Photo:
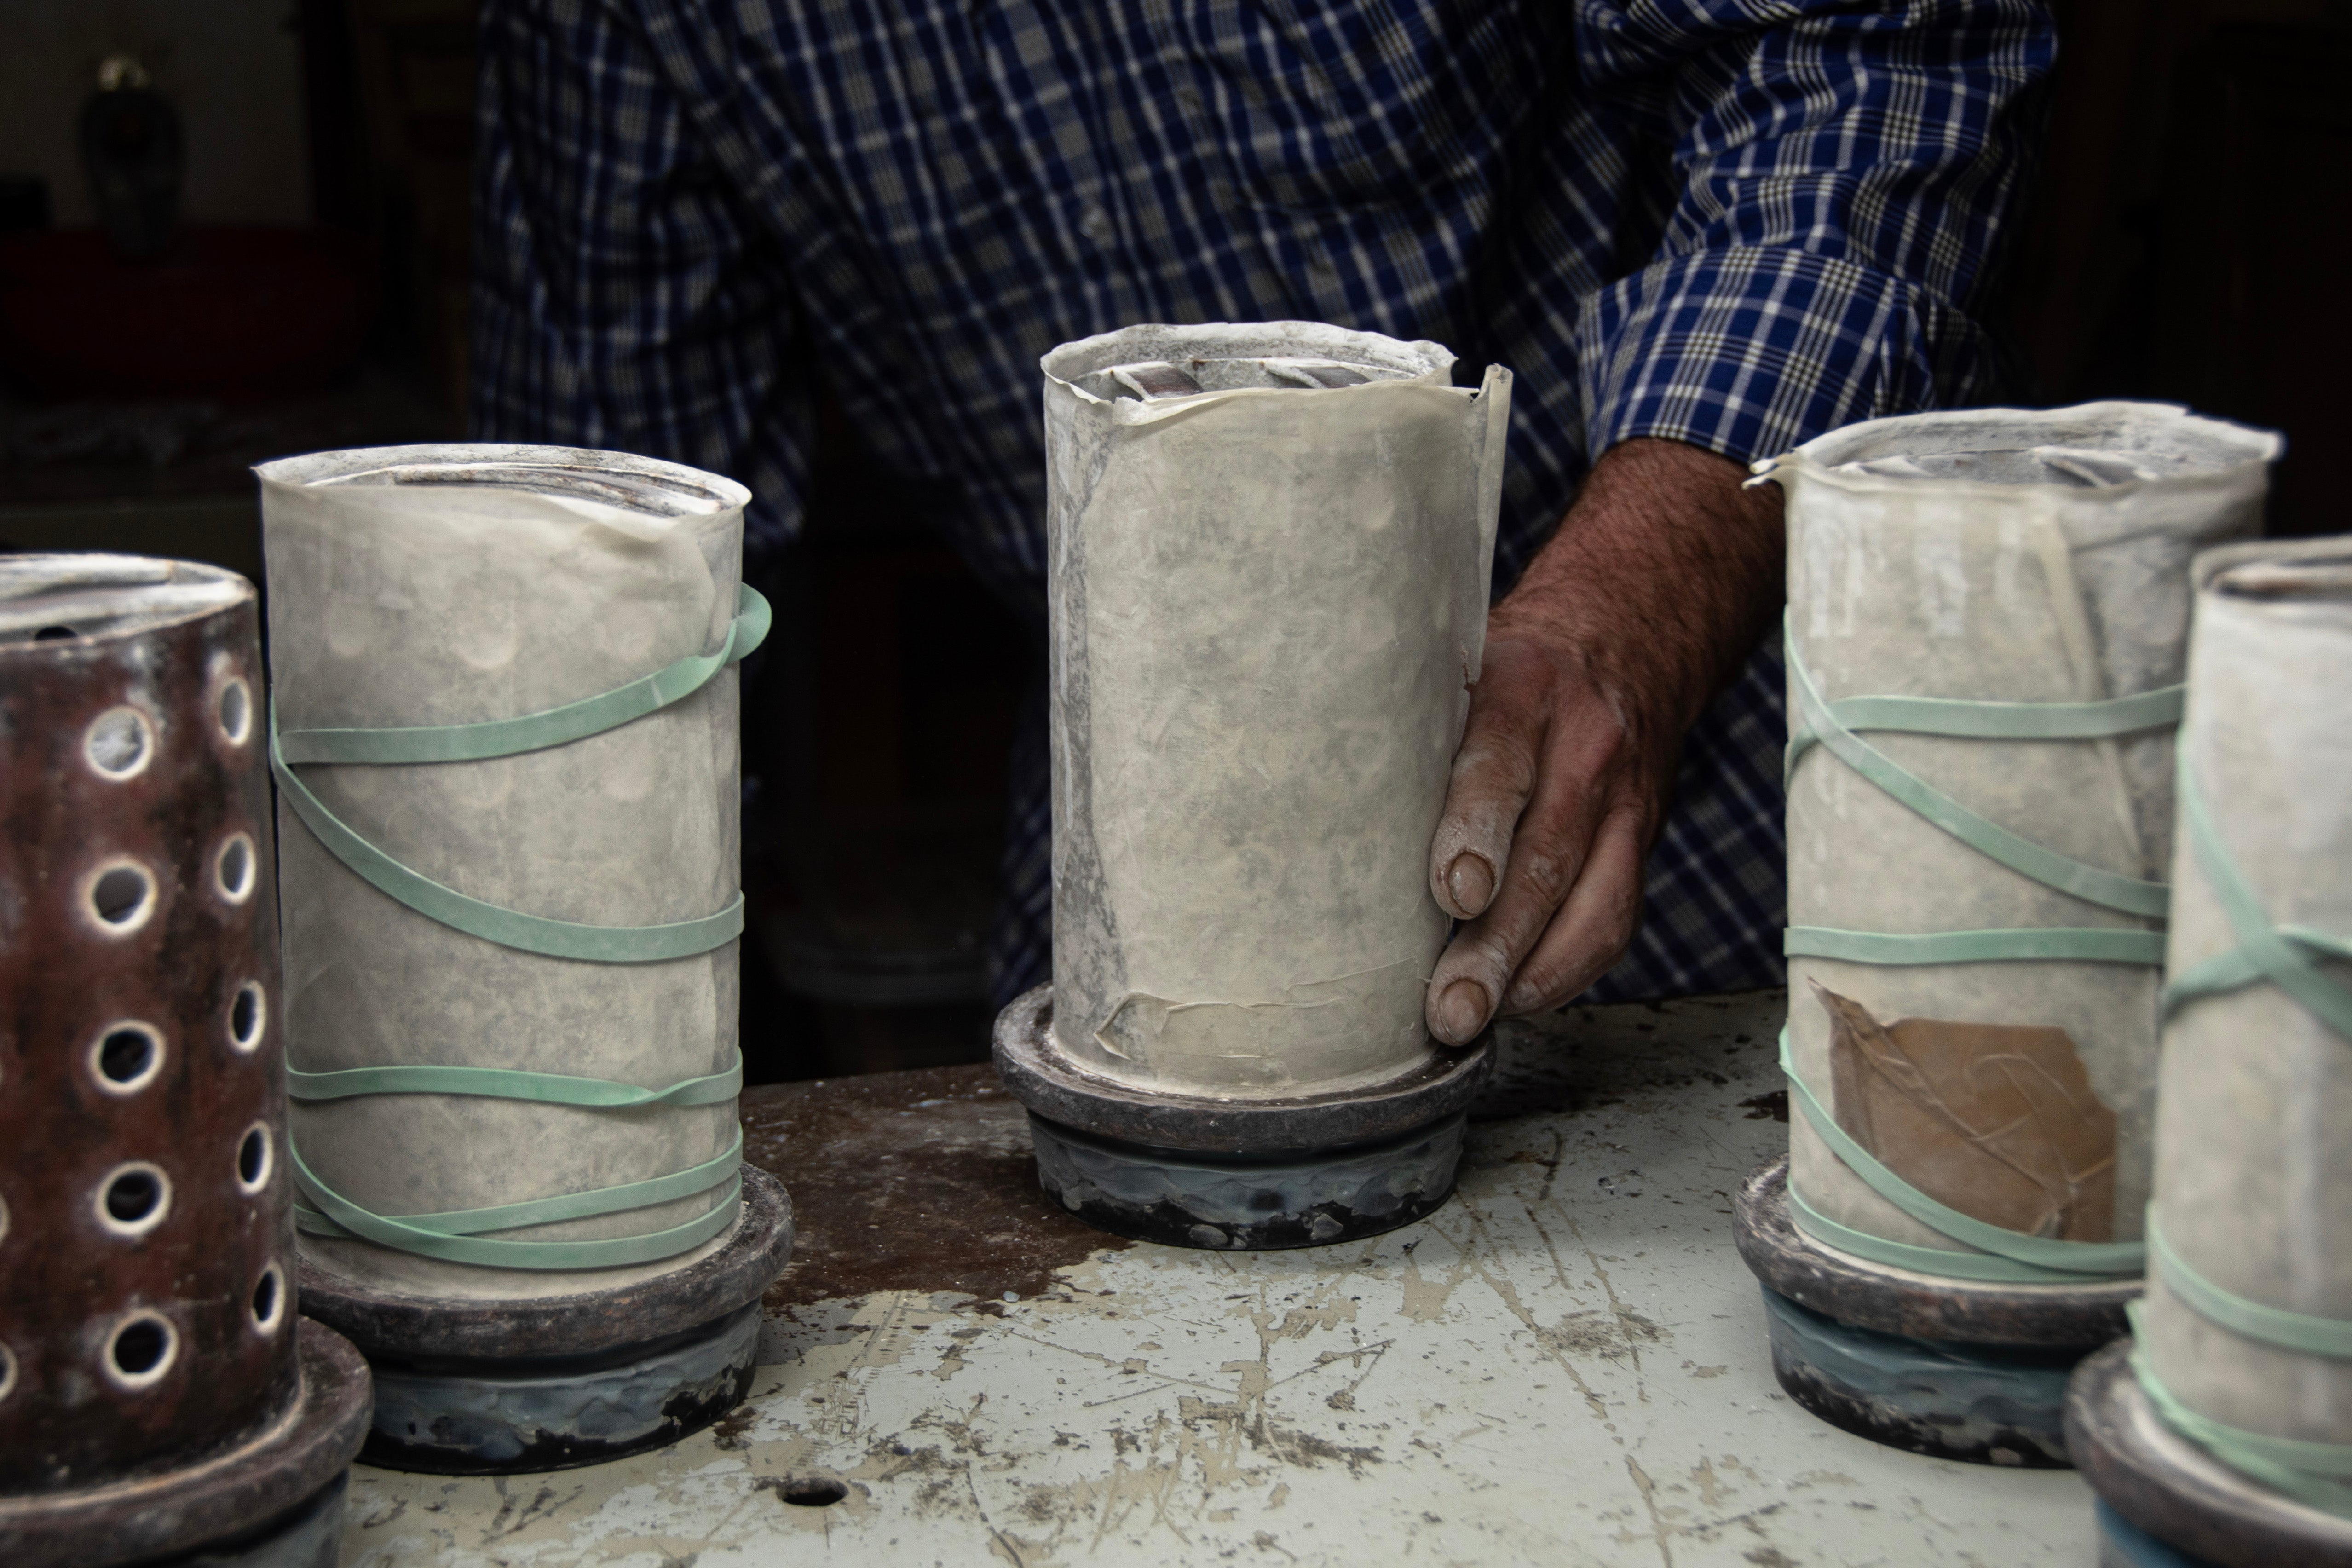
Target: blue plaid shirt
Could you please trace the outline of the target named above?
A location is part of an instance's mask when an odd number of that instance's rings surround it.
[[[1595,455],[1628,437],[1671,437],[1747,460],[1853,420],[1996,396],[2001,359],[1978,321],[2056,46],[2039,0],[488,0],[483,13],[473,388],[478,436],[632,449],[730,474],[751,487],[753,553],[796,530],[809,468],[812,361],[882,462],[953,491],[956,546],[1002,594],[1042,612],[1045,489],[1036,359],[1053,345],[1135,322],[1311,319],[1450,345],[1471,370],[1499,362],[1517,374],[1496,573],[1499,592],[1558,521]],[[1784,900],[1781,664],[1768,645],[1687,737],[1675,804],[1650,864],[1643,930],[1592,998],[1619,1000],[1778,983]],[[1002,997],[1045,977],[1051,892],[1042,702],[1017,744],[1004,906],[991,959]]]

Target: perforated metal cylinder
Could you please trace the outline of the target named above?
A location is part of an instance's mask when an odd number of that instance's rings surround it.
[[[211,567],[126,556],[0,556],[0,1494],[73,1489],[210,1455],[286,1413],[298,1390],[290,1206],[284,1174],[278,963],[255,589],[241,577]]]

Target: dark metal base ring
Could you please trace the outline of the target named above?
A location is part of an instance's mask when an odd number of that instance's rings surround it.
[[[237,1541],[167,1561],[151,1568],[338,1568],[348,1493],[348,1472],[339,1472],[332,1483],[292,1511]]]
[[[1785,1154],[1753,1172],[1734,1199],[1735,1239],[1742,1259],[1768,1289],[1847,1325],[1916,1339],[1992,1346],[2072,1348],[2078,1357],[2126,1331],[2126,1305],[2142,1292],[2137,1277],[2089,1285],[2025,1285],[1956,1279],[1884,1265],[1823,1246],[1795,1227],[1788,1204],[1789,1159]]]
[[[1347,1148],[1283,1155],[1219,1156],[1150,1147],[1100,1138],[1046,1121],[1032,1113],[1029,1123],[1042,1186],[1059,1203],[1087,1222],[1113,1234],[1180,1247],[1235,1250],[1281,1249],[1336,1243],[1372,1236],[1412,1223],[1440,1207],[1452,1192],[1467,1122],[1463,1112],[1397,1138]]]
[[[2069,1452],[2102,1502],[2101,1568],[2352,1568],[2352,1521],[2299,1503],[2230,1468],[2165,1424],[2128,1366],[2129,1341],[2119,1341],[2083,1361],[2068,1390],[2064,1415]]]
[[[1235,1100],[1156,1091],[1088,1071],[1068,1057],[1052,1038],[1053,993],[1049,984],[1024,993],[999,1014],[992,1038],[993,1061],[1008,1090],[1028,1109],[1042,1186],[1076,1215],[1112,1234],[1181,1247],[1238,1250],[1280,1249],[1342,1242],[1397,1228],[1436,1210],[1452,1192],[1470,1104],[1493,1072],[1493,1049],[1488,1037],[1458,1052],[1433,1047],[1422,1065],[1384,1083],[1342,1091],[1267,1100]]]
[[[765,1171],[744,1165],[742,1221],[723,1247],[685,1268],[604,1291],[541,1299],[444,1300],[378,1293],[327,1270],[307,1254],[299,1262],[302,1309],[339,1326],[366,1354],[374,1371],[377,1401],[362,1461],[391,1468],[447,1474],[536,1472],[591,1464],[667,1445],[709,1425],[749,1396],[762,1318],[759,1300],[788,1261],[793,1238],[792,1206],[782,1184]]]
[[[1434,1046],[1420,1067],[1386,1082],[1339,1091],[1264,1100],[1213,1098],[1148,1089],[1091,1072],[1069,1058],[1052,1039],[1053,987],[1045,984],[1026,992],[1001,1011],[992,1032],[992,1060],[1008,1090],[1037,1118],[1121,1144],[1223,1156],[1286,1157],[1389,1141],[1418,1133],[1466,1110],[1494,1070],[1491,1037],[1484,1036],[1461,1051]]]
[[[340,1538],[344,1474],[366,1430],[370,1406],[369,1371],[356,1350],[340,1336],[308,1320],[297,1320],[301,1379],[296,1405],[285,1416],[248,1441],[188,1466],[64,1493],[0,1497],[0,1561],[12,1568],[109,1568],[117,1564],[162,1563],[191,1568],[332,1568]]]

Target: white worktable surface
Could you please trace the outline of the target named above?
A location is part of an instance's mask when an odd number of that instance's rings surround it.
[[[805,1299],[854,1269],[814,1262],[771,1306],[753,1400],[723,1423],[667,1450],[582,1469],[499,1479],[354,1471],[343,1564],[1626,1564],[1629,1567],[1983,1564],[1988,1568],[2095,1562],[2089,1491],[2072,1472],[2000,1470],[1927,1459],[1872,1445],[1822,1424],[1787,1400],[1771,1375],[1758,1287],[1734,1252],[1728,1193],[1787,1139],[1768,1097],[1779,993],[1600,1010],[1512,1027],[1504,1041],[1501,1105],[1525,1110],[1475,1125],[1455,1198],[1429,1220],[1343,1246],[1268,1254],[1220,1254],[1081,1239],[1013,1302],[947,1289],[877,1289]],[[819,1120],[836,1089],[858,1092],[861,1113],[910,1161],[938,1138],[994,1158],[997,1204],[1046,1205],[1019,1187],[1020,1113],[983,1068],[836,1081],[747,1095],[747,1121],[759,1126],[761,1097],[791,1094],[794,1114]],[[994,1224],[929,1205],[893,1220],[919,1262],[923,1226]],[[791,1186],[793,1148],[751,1147]],[[846,1494],[829,1507],[786,1500],[836,1480]],[[885,1115],[876,1098],[903,1079],[911,1099]],[[796,1188],[804,1234],[825,1225]],[[854,1261],[856,1237],[824,1244]]]

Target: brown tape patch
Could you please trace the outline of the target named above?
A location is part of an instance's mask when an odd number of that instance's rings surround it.
[[[1838,1124],[1890,1170],[1929,1196],[1971,1217],[2026,1235],[2097,1243],[2113,1239],[2116,1117],[2092,1089],[2074,1042],[2063,1029],[1904,1017],[1884,1024],[1861,1004],[1814,984],[1811,988],[1831,1018],[1832,1111]]]

